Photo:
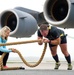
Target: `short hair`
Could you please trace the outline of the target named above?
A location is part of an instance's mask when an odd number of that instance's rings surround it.
[[[47,30],[49,26],[48,24],[41,24],[40,26],[40,30],[43,31],[43,30]]]

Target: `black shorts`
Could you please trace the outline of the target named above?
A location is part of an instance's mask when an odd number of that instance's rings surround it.
[[[62,36],[61,39],[61,43],[59,44],[63,44],[67,43],[67,41],[66,36]],[[52,47],[56,46],[58,45],[54,45],[49,43],[49,46]]]

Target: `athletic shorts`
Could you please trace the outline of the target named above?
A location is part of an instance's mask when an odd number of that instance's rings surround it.
[[[61,43],[59,44],[63,44],[67,43],[67,41],[66,36],[62,36],[61,39]],[[52,47],[56,46],[58,45],[54,45],[49,43],[49,46]]]

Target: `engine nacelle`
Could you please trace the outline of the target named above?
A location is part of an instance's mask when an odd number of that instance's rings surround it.
[[[74,0],[46,0],[45,4],[44,5],[44,16],[47,22],[53,25],[64,28],[74,28]]]
[[[0,17],[1,23],[1,27],[5,26],[6,24],[9,28],[10,26],[11,31],[10,34],[11,37],[29,37],[35,33],[37,31],[38,27],[36,19],[30,14],[26,12],[15,9],[10,9],[12,10],[7,10],[2,12]]]

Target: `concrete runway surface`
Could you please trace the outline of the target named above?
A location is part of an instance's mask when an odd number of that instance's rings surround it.
[[[52,70],[44,69],[46,70],[42,69],[35,69],[33,70],[27,69],[25,70],[12,70],[8,71],[10,70],[6,71],[2,71],[1,70],[0,75],[74,75],[74,71],[73,70],[67,71],[69,70]]]
[[[31,68],[25,65],[24,63],[20,62],[11,62],[6,64],[8,65],[6,66],[13,67],[21,67],[19,66],[25,67],[25,70],[8,70],[0,71],[0,75],[74,75],[74,67],[73,70],[67,70],[67,63],[65,62],[61,62],[61,64],[59,68],[59,70],[54,70],[55,62],[45,62],[38,65],[37,67]],[[74,62],[72,62],[73,68],[74,66]],[[36,64],[34,63],[29,63],[32,64]]]

